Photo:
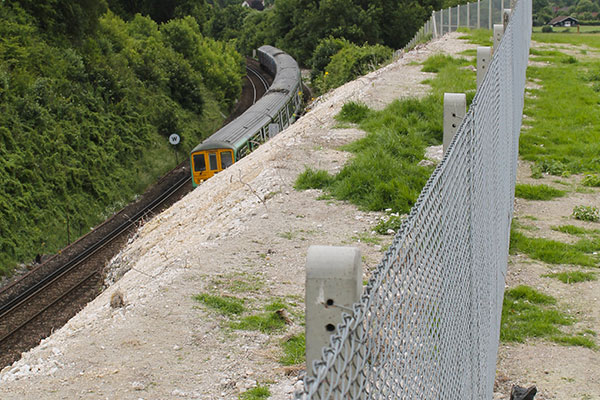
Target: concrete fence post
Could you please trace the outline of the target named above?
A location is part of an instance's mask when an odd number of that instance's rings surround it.
[[[493,35],[493,48],[495,52],[497,50],[502,38],[504,31],[504,25],[502,24],[494,24]]]
[[[466,114],[466,95],[463,93],[445,93],[444,98],[443,131],[443,151],[446,152],[463,119]]]
[[[487,72],[489,65],[491,61],[491,48],[488,46],[481,46],[477,48],[477,90],[480,87]]]
[[[313,372],[312,365],[314,361],[322,358],[322,348],[329,345],[330,334],[336,333],[337,324],[341,322],[342,311],[351,312],[353,304],[359,301],[362,291],[362,270],[360,249],[353,247],[311,246],[308,250],[306,266],[306,285],[305,292],[306,322],[305,330],[306,336],[306,363],[307,373],[312,376]]]
[[[503,21],[504,31],[506,31],[506,29],[510,20],[510,16],[512,11],[511,9],[504,9],[503,12]]]

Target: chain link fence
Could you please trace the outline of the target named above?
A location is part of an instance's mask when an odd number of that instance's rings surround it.
[[[415,35],[411,41],[406,45],[404,49],[411,49],[417,44],[428,40],[432,37],[437,37],[449,32],[454,32],[460,28],[481,29],[493,30],[493,24],[503,24],[503,10],[514,6],[514,0],[479,0],[479,1],[448,8],[433,12],[431,17]]]
[[[447,152],[424,188],[419,198],[366,287],[359,303],[354,304],[352,313],[344,314],[335,334],[330,338],[330,346],[322,350],[322,359],[313,363],[313,377],[305,378],[305,392],[295,397],[305,399],[492,399],[512,213],[526,70],[531,30],[531,0],[518,0],[501,43],[494,53],[488,72]]]

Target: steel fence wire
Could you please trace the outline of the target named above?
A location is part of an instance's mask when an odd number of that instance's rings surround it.
[[[524,98],[525,75],[531,32],[531,0],[518,0],[501,43],[494,52],[487,74],[442,161],[436,168],[367,285],[359,302],[353,305],[352,313],[344,313],[329,346],[322,349],[322,359],[312,365],[313,376],[305,377],[305,392],[296,394],[297,399],[481,399],[492,397],[496,363],[515,185],[518,142]]]

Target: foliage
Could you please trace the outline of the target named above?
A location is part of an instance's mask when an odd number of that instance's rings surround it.
[[[553,30],[552,26],[548,25],[544,25],[541,30],[542,33],[549,33],[553,32]]]
[[[389,234],[389,231],[398,232],[401,226],[405,219],[405,218],[396,214],[392,214],[387,217],[379,221],[374,230],[381,235],[385,235]]]
[[[340,86],[345,83],[374,70],[379,66],[390,59],[392,55],[392,49],[379,45],[371,46],[367,45],[359,46],[346,42],[343,48],[330,57],[330,61],[326,66],[324,71],[313,71],[313,78],[312,83],[314,89],[321,93]]]
[[[541,185],[517,184],[515,188],[515,195],[518,197],[530,200],[550,200],[555,198],[564,196],[566,192],[543,184]]]
[[[232,297],[228,297],[212,295],[204,293],[205,294],[200,294],[194,297],[194,299],[204,304],[208,307],[213,309],[225,315],[237,315],[242,313],[245,311],[244,302],[243,300],[238,298]]]
[[[286,326],[286,322],[282,316],[275,311],[265,312],[246,316],[237,321],[231,322],[230,327],[239,330],[254,330],[266,333],[270,333],[281,330]]]
[[[36,254],[56,251],[122,206],[173,165],[172,152],[166,139],[172,133],[178,133],[183,138],[178,150],[184,153],[221,125],[220,113],[232,104],[239,94],[243,69],[242,59],[232,47],[204,37],[194,19],[190,17],[160,25],[138,14],[127,23],[109,11],[98,19],[100,1],[82,11],[86,27],[76,27],[77,21],[64,20],[87,2],[79,1],[66,11],[62,9],[64,2],[14,2],[0,7],[0,172],[3,184],[0,189],[0,274],[9,273],[15,263],[33,258]],[[60,38],[71,38],[72,33],[77,36],[72,43]],[[37,23],[42,16],[47,26]]]
[[[575,207],[574,207],[572,215],[576,219],[584,221],[597,222],[600,218],[599,208],[592,206],[588,206],[580,205]]]
[[[280,359],[280,363],[287,366],[301,364],[305,362],[306,345],[305,344],[305,333],[300,333],[302,334],[295,335],[284,340],[281,345],[283,349],[284,353],[283,357]]]

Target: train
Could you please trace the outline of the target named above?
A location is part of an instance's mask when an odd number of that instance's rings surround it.
[[[215,174],[227,168],[253,151],[261,144],[273,137],[286,128],[296,120],[302,109],[302,86],[300,69],[297,63],[291,56],[279,49],[265,44],[257,50],[258,59],[262,67],[266,69],[274,78],[266,93],[240,116],[216,132],[193,149],[190,154],[190,163],[192,178],[192,182],[195,187]]]

